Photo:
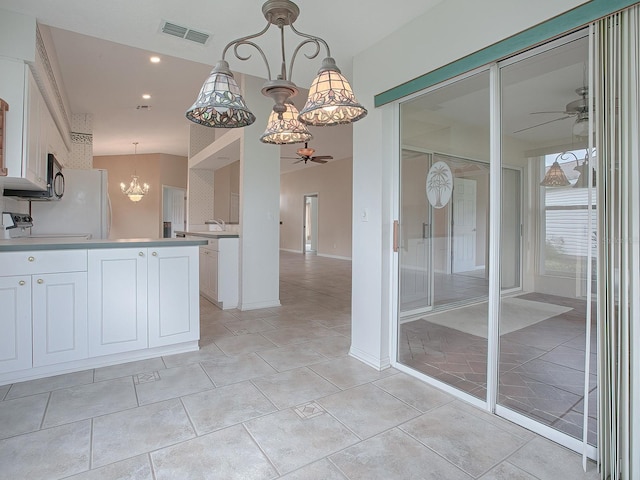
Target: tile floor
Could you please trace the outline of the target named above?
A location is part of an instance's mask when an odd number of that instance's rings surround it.
[[[598,479],[592,462],[585,475],[578,455],[509,422],[486,413],[394,369],[379,372],[348,356],[350,329],[350,261],[283,253],[281,257],[281,307],[256,311],[221,311],[203,300],[201,310],[202,338],[200,351],[114,366],[0,387],[0,479],[120,479],[153,480],[178,479],[319,479],[323,480],[390,479]]]

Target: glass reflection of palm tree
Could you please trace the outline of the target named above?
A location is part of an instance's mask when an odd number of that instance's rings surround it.
[[[434,206],[436,208],[442,208],[443,206],[441,202],[442,192],[446,189],[451,188],[451,182],[449,176],[449,170],[446,165],[442,164],[443,165],[437,165],[432,171],[431,177],[429,179],[427,185],[427,189],[429,192],[434,191],[436,192],[436,202]]]

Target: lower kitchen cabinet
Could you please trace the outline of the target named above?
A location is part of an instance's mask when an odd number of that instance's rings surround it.
[[[4,254],[0,261],[0,272],[11,274],[0,278],[0,373],[10,372],[87,358],[87,290],[86,251],[49,252],[39,251]]]
[[[149,250],[147,271],[148,275],[148,297],[149,347],[169,345],[181,342],[199,340],[199,306],[198,283],[198,247],[164,247]]]
[[[89,251],[88,277],[89,291],[89,356],[97,356],[199,340],[198,257],[197,247],[162,247],[145,249],[98,249]]]
[[[32,288],[33,356],[33,367],[49,365],[87,358],[88,354],[87,343],[87,272],[69,272],[67,273],[41,274],[31,276]]]
[[[235,237],[221,238],[208,240],[208,245],[200,247],[200,291],[203,296],[223,309],[232,309],[238,307],[239,295],[239,239]]]
[[[88,339],[89,355],[94,356],[111,354],[147,348],[148,344],[147,331],[147,249],[127,248],[119,249],[97,249],[88,251],[88,292],[89,314]]]
[[[0,278],[0,306],[2,310],[0,316],[0,367],[0,373],[10,372],[30,368],[32,364],[32,339],[31,316],[31,276],[9,276]]]

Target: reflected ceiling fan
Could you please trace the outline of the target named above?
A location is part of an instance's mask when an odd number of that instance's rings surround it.
[[[584,86],[575,90],[575,92],[580,98],[567,104],[564,111],[549,111],[531,112],[531,115],[542,114],[562,114],[563,116],[512,132],[518,133],[559,121],[574,117],[576,118],[573,128],[573,134],[577,136],[588,136],[589,121],[588,88]]]
[[[298,155],[298,157],[283,157],[286,158],[298,158],[293,164],[304,161],[305,165],[309,161],[318,163],[322,164],[327,163],[328,160],[333,159],[333,157],[328,155],[318,156],[314,156],[315,149],[308,147],[308,144],[305,142],[304,148],[299,148],[296,152]]]

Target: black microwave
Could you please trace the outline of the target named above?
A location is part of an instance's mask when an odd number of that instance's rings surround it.
[[[36,201],[44,201],[59,200],[64,195],[65,183],[61,165],[53,154],[47,154],[47,169],[46,190],[28,190],[4,189],[4,196],[15,197],[25,200]]]

